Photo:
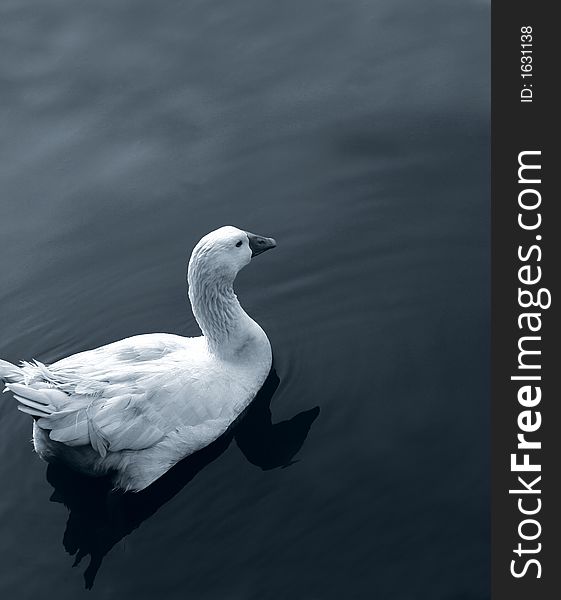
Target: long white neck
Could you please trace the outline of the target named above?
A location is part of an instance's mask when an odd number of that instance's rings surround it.
[[[190,264],[188,273],[189,295],[194,316],[202,331],[207,341],[209,349],[214,353],[223,356],[230,356],[237,353],[243,347],[254,332],[255,323],[242,308],[233,289],[233,282],[227,278],[214,276],[209,273],[202,271]]]

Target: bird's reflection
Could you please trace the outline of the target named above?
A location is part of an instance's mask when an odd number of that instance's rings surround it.
[[[270,406],[271,400],[280,382],[273,368],[265,383],[246,413],[233,428],[212,444],[177,464],[166,474],[145,490],[136,494],[113,492],[108,479],[92,479],[81,475],[62,466],[49,465],[47,469],[47,479],[54,489],[50,501],[63,503],[69,511],[63,542],[66,551],[75,557],[74,566],[78,565],[83,558],[90,555],[90,562],[84,573],[85,587],[91,588],[104,557],[117,543],[140,525],[186,486],[201,470],[220,456],[234,439],[242,452],[251,463],[265,470],[288,466],[293,463],[293,458],[302,446],[313,422],[320,412],[318,407],[302,412],[290,419],[277,424],[272,424]]]

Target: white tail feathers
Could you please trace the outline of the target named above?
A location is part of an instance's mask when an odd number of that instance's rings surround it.
[[[44,417],[50,415],[54,408],[49,402],[48,398],[44,392],[39,392],[21,384],[15,383],[8,383],[5,388],[13,393],[15,398],[19,401],[18,409],[33,416],[40,417]]]
[[[7,361],[0,359],[0,380],[4,380],[6,382],[23,382],[24,376],[21,368]]]
[[[6,383],[5,390],[11,391],[19,404],[17,408],[21,411],[37,418],[47,417],[57,410],[58,403],[67,398],[66,394],[58,390],[51,388],[36,389],[19,383]]]

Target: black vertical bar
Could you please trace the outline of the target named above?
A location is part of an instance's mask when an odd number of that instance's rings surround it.
[[[549,600],[560,598],[561,560],[561,397],[556,379],[561,363],[559,347],[559,289],[561,250],[560,188],[561,162],[556,140],[559,130],[559,70],[556,59],[561,56],[556,40],[561,39],[553,12],[555,5],[544,0],[492,0],[492,358],[493,364],[492,387],[492,599],[497,600]],[[532,468],[540,466],[540,471],[512,471],[511,454],[518,465],[523,463],[525,453]],[[519,448],[518,434],[523,434],[525,441],[541,442],[541,448]],[[541,169],[523,169],[519,180],[519,160]],[[527,308],[520,306],[531,298],[539,305]],[[531,396],[523,394],[519,402],[519,390],[528,385]],[[542,353],[520,355],[519,342],[523,349]],[[549,290],[552,300],[551,307],[546,308],[548,294],[538,289]],[[532,380],[510,379],[530,376],[542,378]],[[536,229],[524,229],[518,222],[519,217],[525,225]],[[526,206],[540,203],[536,208],[522,208],[520,202]],[[529,284],[540,272],[540,282]],[[521,316],[529,313],[540,315],[532,318]],[[542,395],[538,404],[538,386]],[[521,510],[537,513],[524,515]]]

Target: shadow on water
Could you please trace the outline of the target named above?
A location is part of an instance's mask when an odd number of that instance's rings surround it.
[[[111,491],[111,482],[106,478],[94,479],[86,477],[60,465],[49,465],[47,469],[47,479],[54,489],[50,501],[62,503],[68,508],[69,514],[63,539],[64,548],[71,555],[75,556],[74,566],[78,565],[85,556],[90,555],[90,562],[84,573],[85,587],[91,589],[104,557],[117,543],[129,534],[184,488],[201,470],[219,457],[228,448],[233,438],[249,462],[265,470],[288,466],[295,462],[293,458],[302,446],[313,423],[320,411],[319,407],[301,412],[289,420],[276,424],[272,423],[270,403],[280,381],[273,368],[265,383],[246,413],[233,428],[210,445],[180,462],[147,489],[135,494]]]

